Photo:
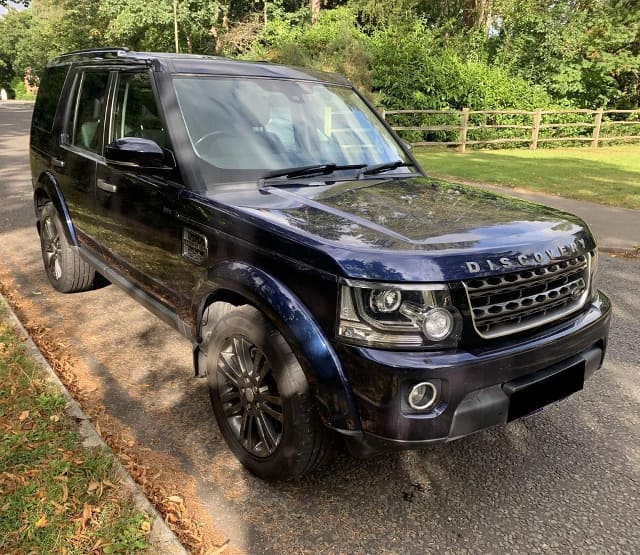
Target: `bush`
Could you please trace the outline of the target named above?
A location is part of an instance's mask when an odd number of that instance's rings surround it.
[[[512,109],[529,110],[550,105],[551,99],[543,88],[511,75],[502,67],[491,65],[486,59],[472,54],[465,59],[458,52],[468,50],[462,47],[444,43],[436,30],[427,27],[421,22],[416,22],[409,26],[389,27],[374,32],[369,42],[373,65],[373,87],[382,94],[382,103],[386,109],[406,109],[459,110],[466,107],[476,110],[499,110]],[[390,118],[393,125],[414,127],[459,124],[459,115],[395,115]],[[439,130],[430,132],[412,131],[401,132],[404,139],[412,142],[425,141],[458,141],[458,131]],[[470,125],[496,124],[530,124],[530,116],[507,116],[508,121],[502,121],[503,117],[497,115],[488,120],[472,115],[470,119]],[[477,137],[469,136],[470,141]]]
[[[281,13],[274,11],[248,56],[252,59],[265,59],[279,63],[305,67],[343,74],[349,79],[366,95],[370,95],[372,84],[370,65],[370,58],[367,48],[367,38],[357,25],[355,10],[350,7],[341,7],[331,10],[322,10],[318,22],[313,26],[305,19],[309,13],[305,8],[292,14]]]
[[[20,77],[14,77],[11,83],[11,88],[13,91],[14,98],[18,100],[31,100],[35,97],[32,95],[27,93],[26,87],[23,81]]]

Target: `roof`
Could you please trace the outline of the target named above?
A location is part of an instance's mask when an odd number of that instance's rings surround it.
[[[318,81],[345,85],[349,84],[348,80],[337,74],[308,69],[265,62],[245,61],[214,56],[153,52],[136,52],[123,47],[108,47],[83,50],[66,53],[52,60],[49,65],[55,65],[84,63],[112,65],[138,64],[143,63],[155,66],[155,70],[178,74],[223,75],[230,76],[263,77]]]

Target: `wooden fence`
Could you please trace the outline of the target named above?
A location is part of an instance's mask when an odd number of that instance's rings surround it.
[[[382,114],[397,132],[420,132],[421,135],[442,132],[450,136],[440,140],[426,140],[410,141],[413,146],[432,145],[454,145],[459,147],[460,152],[465,152],[467,145],[476,145],[518,143],[529,143],[529,148],[535,150],[542,142],[553,142],[588,141],[591,147],[597,147],[601,143],[607,141],[640,140],[640,109],[632,110],[592,110],[584,109],[562,110],[471,110],[466,108],[462,110],[383,110]],[[436,117],[453,119],[456,123],[433,125],[394,125],[393,121],[399,119],[407,119],[416,114],[423,120]],[[470,138],[470,134],[477,135],[492,129],[491,135],[499,134],[505,131],[516,130],[517,137]],[[616,128],[624,130],[624,126],[634,125],[630,134],[611,134],[611,130]],[[501,123],[510,117],[518,119],[518,123]],[[574,131],[574,135],[562,135],[562,129]],[[582,121],[557,121],[564,119],[578,119],[582,117]],[[457,134],[459,140],[451,140],[451,134]],[[582,134],[575,134],[577,129],[582,129]],[[546,132],[552,130],[553,136]],[[525,123],[530,118],[531,124]]]

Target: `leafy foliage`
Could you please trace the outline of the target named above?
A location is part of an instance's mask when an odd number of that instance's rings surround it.
[[[176,25],[179,51],[207,54],[219,54],[288,63],[344,73],[370,97],[388,108],[532,108],[537,107],[634,108],[640,104],[640,2],[636,0],[386,0],[237,0],[57,0],[32,0],[30,8],[19,11],[11,8],[0,20],[0,85],[8,86],[15,75],[22,76],[29,67],[36,80],[47,60],[68,50],[111,44],[141,50],[174,51]]]
[[[583,107],[637,107],[640,101],[640,10],[634,2],[587,0],[579,3],[580,9],[576,9],[575,1],[567,0],[558,2],[546,0],[514,0],[503,10],[499,29],[489,43],[495,62],[546,87],[553,97]]]

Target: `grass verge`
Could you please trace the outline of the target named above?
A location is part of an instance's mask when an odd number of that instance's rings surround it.
[[[613,206],[640,209],[640,145],[622,145],[598,148],[569,148],[528,150],[524,149],[494,150],[471,150],[463,155],[452,149],[438,147],[430,148],[416,148],[414,152],[422,166],[428,175],[445,179],[453,179],[515,187]]]
[[[4,320],[4,309],[0,305],[0,553],[15,554],[29,553],[102,554],[145,552],[148,547],[146,540],[150,526],[147,517],[135,509],[126,492],[114,479],[113,458],[99,450],[84,448],[72,422],[65,414],[66,400],[44,381],[40,368],[26,353],[20,337]]]

